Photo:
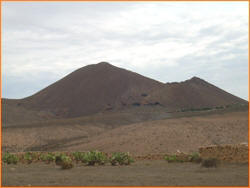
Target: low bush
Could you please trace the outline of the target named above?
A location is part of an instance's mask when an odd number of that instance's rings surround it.
[[[88,165],[96,165],[94,164],[104,165],[107,161],[108,160],[106,155],[104,153],[97,151],[91,151],[84,153],[84,154],[82,158],[82,162],[87,164]]]
[[[16,155],[12,154],[11,154],[8,152],[7,152],[3,154],[2,159],[3,162],[9,164],[18,164],[16,163],[20,160],[19,159]]]
[[[33,162],[35,160],[37,160],[37,155],[34,153],[30,152],[26,152],[23,157],[23,158],[25,161],[26,162],[29,164]]]
[[[2,160],[4,163],[11,164],[16,164],[18,161],[29,164],[36,161],[42,161],[47,163],[48,164],[52,162],[56,162],[56,165],[62,166],[62,169],[68,169],[73,167],[73,161],[79,162],[80,161],[86,164],[91,166],[96,164],[100,165],[104,165],[105,163],[109,162],[113,165],[128,165],[135,161],[133,159],[127,151],[127,153],[119,152],[113,153],[111,157],[108,158],[107,154],[104,153],[99,151],[90,151],[88,152],[76,152],[65,154],[67,153],[51,153],[31,152],[27,152],[23,154],[11,154],[7,152],[2,155]]]
[[[57,158],[57,161],[56,161],[58,165],[60,165],[62,169],[70,169],[74,167],[72,166],[74,166],[71,158],[70,157],[65,155],[63,155],[55,157]]]
[[[170,163],[173,162],[183,162],[183,160],[178,159],[177,155],[166,155],[165,158],[166,161]]]
[[[214,108],[219,109],[223,109],[225,107],[221,106],[217,106]]]
[[[76,162],[80,161],[84,161],[84,152],[73,152],[72,154],[74,159]]]
[[[54,162],[56,158],[56,155],[52,153],[48,152],[50,153],[45,154],[41,154],[39,158],[40,160],[46,162],[47,163]]]
[[[199,153],[192,153],[194,154],[190,155],[190,160],[188,161],[196,163],[201,163],[202,162],[202,158],[200,157]]]
[[[204,167],[209,168],[213,167],[217,167],[218,165],[218,160],[214,158],[210,158],[202,160],[201,166]]]
[[[118,165],[116,164],[123,165],[128,165],[134,162],[133,158],[132,158],[128,152],[126,153],[120,152],[116,152],[114,153],[113,153],[110,159],[111,166],[112,165]]]

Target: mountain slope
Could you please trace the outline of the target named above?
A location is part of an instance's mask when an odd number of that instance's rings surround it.
[[[150,96],[147,99],[150,101],[158,100],[163,105],[169,109],[179,109],[200,108],[209,107],[222,106],[236,104],[247,104],[246,101],[231,94],[205,81],[197,77],[194,77],[190,79],[183,82],[177,83],[167,83],[166,86],[156,91]]]

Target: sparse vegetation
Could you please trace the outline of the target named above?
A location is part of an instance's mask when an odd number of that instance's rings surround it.
[[[78,152],[73,152],[72,154],[74,159],[76,162],[83,161],[84,161],[84,152],[80,152],[76,151]]]
[[[218,160],[214,158],[210,158],[202,160],[201,166],[204,167],[209,168],[213,167],[217,167],[218,165]]]
[[[17,156],[13,154],[11,154],[8,152],[7,152],[3,154],[2,159],[3,162],[9,164],[17,164],[17,163],[19,160]]]
[[[206,111],[214,109],[215,108],[209,107],[206,107],[202,108],[192,108],[182,109],[179,111],[183,112],[196,111]]]
[[[97,151],[91,151],[84,153],[84,154],[81,161],[84,163],[86,163],[86,164],[91,166],[96,164],[103,165],[108,161],[107,157],[104,153]]]
[[[135,161],[132,158],[129,153],[117,152],[119,153],[113,153],[111,157],[108,157],[105,153],[98,151],[89,151],[87,152],[76,152],[65,154],[67,153],[55,153],[47,152],[49,153],[31,152],[27,152],[23,154],[11,154],[7,152],[3,154],[2,161],[8,164],[15,164],[19,161],[30,164],[31,163],[35,161],[40,161],[44,162],[48,164],[54,161],[57,165],[62,166],[63,169],[72,168],[73,162],[73,161],[78,162],[80,161],[86,164],[91,166],[96,164],[100,165],[104,165],[105,163],[110,162],[114,165],[118,164],[121,165],[128,165]]]
[[[166,161],[170,163],[173,162],[184,162],[184,161],[178,158],[177,155],[166,155],[165,158]]]
[[[199,154],[200,153],[192,153],[194,154],[190,155],[190,162],[199,163],[203,162],[202,161],[202,159]]]
[[[229,108],[233,108],[243,106],[248,106],[244,104],[229,104],[231,105],[219,106],[211,107],[195,108],[184,108],[176,111],[179,112],[183,112],[198,111],[204,111],[213,110],[217,110]]]
[[[55,154],[48,152],[50,153],[45,154],[41,154],[39,158],[40,160],[46,162],[47,163],[54,162],[56,158]]]
[[[24,155],[24,159],[28,164],[31,163],[32,163],[32,162],[35,158],[35,157],[34,153],[30,152],[26,152]]]
[[[109,158],[105,153],[98,151],[89,151],[87,152],[83,152],[63,153],[54,153],[50,152],[46,153],[34,152],[27,152],[23,154],[16,154],[4,153],[2,158],[3,162],[10,164],[16,164],[18,161],[27,163],[29,164],[35,161],[40,161],[44,162],[48,164],[52,162],[54,162],[58,165],[62,166],[63,163],[65,163],[65,165],[69,163],[69,159],[70,157],[72,163],[73,161],[77,162],[81,162],[86,164],[87,165],[91,166],[96,164],[101,165],[103,165],[109,162],[113,165],[128,165],[134,162],[134,160],[129,153],[130,152],[125,153],[125,152],[113,152]],[[181,153],[178,155],[166,155],[164,159],[169,163],[174,162],[191,162],[200,163],[202,160],[198,153],[194,153],[191,155]],[[64,161],[65,158],[65,162],[62,161]]]
[[[222,106],[217,106],[214,108],[219,109],[224,109],[224,107]]]
[[[69,169],[73,168],[74,164],[73,166],[73,162],[72,160],[69,156],[63,155],[59,155],[61,156],[57,156],[57,164],[61,166],[63,170],[64,169]]]
[[[113,153],[110,159],[110,163],[113,165],[118,165],[116,164],[123,165],[128,165],[134,162],[133,158],[132,158],[128,152],[126,153],[120,152],[116,152],[114,153]]]
[[[200,153],[187,154],[183,153],[179,153],[179,154],[170,155],[166,155],[164,159],[168,162],[170,163],[173,162],[189,162],[200,163],[202,160],[199,154]]]

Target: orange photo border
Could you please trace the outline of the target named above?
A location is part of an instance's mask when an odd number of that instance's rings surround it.
[[[88,0],[36,0],[0,0],[0,42],[1,40],[0,47],[0,97],[2,100],[2,46],[2,2],[228,2],[248,2],[248,7],[250,7],[250,0],[197,0]],[[133,187],[137,188],[150,187],[184,187],[188,188],[197,187],[210,187],[219,188],[223,187],[234,188],[236,187],[228,186],[54,186],[57,187],[66,187],[70,188],[79,187],[89,187],[93,188],[104,187],[111,187],[109,188],[117,187],[128,188]],[[250,78],[249,73],[250,73],[249,66],[249,36],[250,38],[249,31],[249,19],[250,21],[249,10],[248,13],[248,86],[250,82]],[[0,105],[0,123],[1,127],[0,136],[1,137],[0,141],[0,145],[2,146],[2,102]],[[248,104],[248,149],[249,147],[249,140],[250,136],[249,125],[250,107]],[[0,165],[1,170],[0,173],[1,178],[0,179],[0,187],[5,187],[3,186],[2,185],[2,161],[1,161]],[[250,181],[249,177],[250,169],[249,162],[248,165],[248,187],[250,187]],[[49,187],[53,188],[53,186],[30,186],[33,187],[40,188]],[[1,146],[0,148],[0,161],[1,159],[2,160],[2,148]],[[249,85],[248,88],[248,103],[250,100],[249,89]],[[20,188],[25,186],[7,186],[10,187],[15,187]],[[250,156],[248,152],[248,158],[250,162]],[[236,186],[239,187],[247,187],[245,186]]]

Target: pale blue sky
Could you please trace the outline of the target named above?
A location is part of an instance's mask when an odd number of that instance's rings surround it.
[[[78,2],[63,3],[59,2],[24,2],[20,3],[12,2],[2,2],[2,9],[2,43],[3,47],[2,56],[2,96],[8,98],[21,98],[26,97],[40,90],[80,67],[102,61],[107,61],[116,66],[122,67],[162,82],[182,81],[197,76],[241,98],[248,99],[248,2],[126,2],[104,2],[100,3]]]

